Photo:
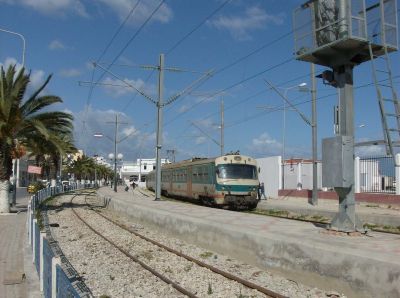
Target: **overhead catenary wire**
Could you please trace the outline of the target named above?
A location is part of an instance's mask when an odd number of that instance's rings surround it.
[[[243,61],[261,51],[276,43],[293,34],[293,30],[292,30],[280,36],[273,40],[268,42],[253,50],[249,53],[243,56],[242,56],[237,59],[218,69],[214,72],[214,76],[225,71]],[[179,45],[199,28],[209,19],[213,16],[227,4],[232,0],[227,0],[218,7],[200,23],[173,46],[167,51],[167,54],[171,53],[175,48]],[[136,98],[137,94],[135,94],[133,98],[124,106],[124,111]],[[154,69],[146,79],[144,83],[147,83],[154,73]],[[306,26],[311,22],[308,22],[301,27],[304,27]],[[201,86],[199,84],[198,88]],[[202,102],[198,103],[201,104]]]
[[[196,31],[203,25],[219,11],[230,2],[233,0],[226,0],[213,11],[205,18],[198,24],[180,39],[172,46],[166,51],[166,56],[170,54],[173,51],[191,35]]]
[[[234,122],[230,124],[229,123],[225,124],[225,128],[230,128],[258,118],[274,112],[282,111],[284,109],[283,105],[279,105],[270,108],[268,111],[262,111],[258,112],[246,117],[239,121]],[[334,93],[330,93],[323,96],[317,97],[317,101],[330,97],[338,95],[335,91]],[[298,106],[309,103],[313,100],[309,99],[296,103],[292,103],[293,106]],[[374,85],[374,82],[370,82],[365,84],[354,87],[354,89],[359,89]],[[176,137],[177,138],[188,130],[189,126],[186,126],[183,132]],[[280,84],[278,85],[283,85],[294,80],[292,79]],[[216,113],[213,113],[207,116],[202,119],[208,119],[212,115]],[[257,93],[246,98],[247,100],[257,95]],[[309,74],[297,77],[296,79],[299,79],[305,76],[309,76]],[[393,77],[395,79],[400,78],[400,74]],[[387,79],[379,81],[384,83]],[[301,96],[302,99],[305,95]],[[258,93],[264,93],[259,91]]]
[[[114,41],[115,39],[123,28],[138,6],[141,1],[142,0],[138,0],[132,8],[128,14],[115,32],[110,40],[99,56],[96,61],[96,63],[99,63],[106,53]],[[95,84],[92,84],[90,88],[88,97],[86,105],[89,105]],[[94,71],[93,69],[91,82],[93,82],[94,78]]]
[[[261,113],[254,114],[248,117],[247,117],[243,120],[236,122],[232,124],[226,124],[225,127],[226,128],[232,127],[252,120],[264,115],[267,114],[278,111],[282,111],[284,107],[282,106],[284,105],[280,105],[273,108],[272,108],[266,112],[264,111]],[[334,96],[337,96],[337,92],[333,92],[335,93],[330,93],[326,95],[318,97],[317,101]],[[374,85],[374,82],[370,82],[359,86],[354,87],[355,90],[363,88]],[[313,100],[309,99],[307,100],[295,103],[292,103],[293,106],[297,106],[309,103]],[[395,78],[399,78],[400,76],[400,75],[399,75],[392,77]],[[379,82],[383,82],[388,80],[387,79],[379,81]]]
[[[224,7],[232,0],[226,0],[220,5],[215,9],[205,18],[203,20],[187,33],[173,45],[167,50],[165,56],[167,56],[172,53],[175,49],[187,39],[196,31],[218,12]],[[126,110],[132,102],[136,99],[137,95],[137,93],[136,93],[129,102],[125,105],[123,109]],[[155,71],[156,70],[152,70],[151,72],[146,78],[144,82],[145,82],[146,85],[147,83],[153,75]]]
[[[142,0],[138,0],[134,6],[133,6],[128,14],[124,20],[120,25],[100,55],[96,61],[97,63],[101,60],[108,50],[114,41],[117,36],[138,6],[141,1]],[[93,84],[95,72],[94,66],[92,72],[91,77],[91,81],[92,83],[89,90],[88,95],[86,102],[86,105],[84,118],[81,135],[83,136],[85,132],[86,123],[87,119],[88,107],[90,103],[92,97],[95,84]]]
[[[133,35],[128,41],[125,45],[118,53],[114,58],[111,63],[107,66],[100,76],[96,81],[96,84],[102,79],[107,72],[114,64],[135,39],[141,32],[147,24],[153,17],[155,14],[161,7],[164,4],[165,0],[161,0],[157,6],[155,7],[151,13],[136,31]]]
[[[212,97],[217,96],[215,95],[221,94],[243,83],[253,79],[266,73],[267,72],[282,66],[294,60],[295,59],[291,57],[291,58],[285,60],[279,63],[269,67],[259,72],[239,81],[215,93]],[[211,97],[209,96],[198,102],[190,107],[184,112],[183,112],[168,122],[165,123],[165,126],[175,121],[184,114],[196,107]]]

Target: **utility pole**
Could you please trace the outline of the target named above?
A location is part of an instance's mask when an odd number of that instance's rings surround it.
[[[309,202],[313,205],[318,205],[318,181],[317,160],[317,149],[318,151],[317,142],[317,120],[316,97],[316,89],[315,68],[315,64],[311,62],[311,86],[312,108],[312,149],[313,171],[313,186],[311,202]]]
[[[162,118],[163,98],[163,94],[164,72],[164,54],[160,54],[159,63],[159,78],[158,91],[157,114],[157,134],[156,138],[157,142],[156,147],[156,187],[155,200],[160,200],[161,196],[161,159],[162,137]]]
[[[114,143],[114,192],[117,192],[117,172],[116,174],[117,170],[117,143],[118,125],[118,112],[116,115],[115,126]]]
[[[118,140],[118,125],[121,124],[129,124],[125,122],[119,122],[118,119],[118,112],[115,117],[115,121],[111,122],[105,122],[111,124],[115,124],[114,140],[107,136],[105,136],[114,142],[114,157],[113,155],[114,162],[114,191],[117,192],[117,161],[119,153],[118,155],[117,152],[117,144],[123,140]],[[101,134],[99,134],[94,136],[98,137],[102,137],[103,135]],[[108,156],[112,159],[110,156],[112,156],[112,154],[111,154]]]
[[[221,137],[220,142],[221,152],[221,156],[225,155],[224,154],[224,102],[222,97],[221,99],[221,126],[220,124],[221,130]]]
[[[155,201],[159,201],[161,198],[161,159],[162,137],[162,120],[163,113],[162,109],[163,107],[172,103],[180,97],[186,94],[203,81],[211,75],[211,71],[207,72],[201,77],[190,84],[190,85],[180,92],[174,95],[169,98],[164,103],[163,97],[164,71],[167,70],[176,72],[180,72],[181,70],[174,68],[168,68],[164,67],[164,54],[160,54],[158,66],[142,66],[147,69],[158,70],[159,74],[158,85],[158,100],[153,99],[153,98],[142,91],[138,89],[130,83],[124,80],[99,64],[95,63],[94,64],[114,77],[120,80],[140,94],[145,98],[157,106],[157,126],[156,149],[156,182]]]

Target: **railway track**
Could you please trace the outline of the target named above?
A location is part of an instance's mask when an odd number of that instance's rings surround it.
[[[123,225],[102,214],[96,209],[101,206],[93,205],[93,202],[88,202],[88,194],[77,194],[71,198],[71,206],[73,206],[73,201],[79,197],[84,196],[85,203],[84,205],[89,207],[92,212],[114,226],[152,245],[157,247],[160,250],[162,250],[177,257],[185,262],[189,262],[200,268],[201,267],[210,270],[209,274],[215,274],[228,280],[234,283],[237,283],[251,290],[255,290],[261,294],[261,293],[267,297],[282,298],[285,296],[234,275],[228,272],[221,270],[202,261],[182,253],[176,250],[143,235],[134,230]],[[125,248],[123,244],[116,243],[117,241],[113,240],[112,237],[106,236],[100,231],[98,227],[95,228],[89,221],[82,216],[76,207],[70,208],[77,218],[94,233],[134,262],[138,264],[143,268],[175,289],[179,292],[188,297],[198,297],[196,293],[182,286],[180,280],[174,281],[163,273],[142,261],[129,250]],[[190,287],[193,288],[194,284]]]

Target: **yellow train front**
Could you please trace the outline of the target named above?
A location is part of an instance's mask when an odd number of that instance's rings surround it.
[[[220,157],[207,159],[197,158],[163,166],[161,172],[161,187],[162,193],[166,196],[178,197],[193,200],[199,201],[206,205],[214,206],[229,207],[233,209],[252,209],[256,208],[258,202],[257,191],[259,185],[257,163],[253,158],[236,154],[228,154]],[[155,170],[147,175],[146,185],[148,189],[155,190]]]

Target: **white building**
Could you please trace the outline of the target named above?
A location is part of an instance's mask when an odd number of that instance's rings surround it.
[[[146,179],[147,174],[152,171],[156,169],[156,159],[154,158],[152,159],[137,159],[135,163],[124,163],[120,170],[120,176],[124,181],[128,182],[132,180],[139,184],[139,186],[144,187]],[[170,163],[168,159],[161,159],[161,165],[168,163]]]

